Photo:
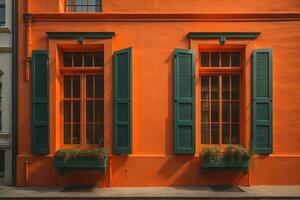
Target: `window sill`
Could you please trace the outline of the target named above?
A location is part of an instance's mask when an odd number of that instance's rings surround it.
[[[11,33],[11,31],[8,27],[4,26],[0,26],[0,33]]]

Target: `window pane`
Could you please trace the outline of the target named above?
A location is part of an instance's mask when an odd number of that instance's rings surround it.
[[[219,144],[219,124],[211,124],[211,144]]]
[[[209,98],[209,77],[207,76],[202,76],[201,79],[201,99],[204,100],[208,100]]]
[[[96,4],[96,0],[88,0],[88,5],[95,5]]]
[[[104,138],[103,135],[104,135],[103,124],[96,124],[95,127],[95,142],[96,144],[100,144],[100,146],[103,146],[104,143],[103,138]]]
[[[83,66],[82,59],[82,53],[75,53],[73,54],[74,58],[74,66],[77,67],[82,67]]]
[[[0,177],[4,177],[5,171],[5,150],[0,150]]]
[[[88,12],[96,12],[96,6],[88,6]]]
[[[212,52],[211,55],[211,66],[214,67],[218,67],[219,65],[219,52]]]
[[[4,2],[1,6],[0,4],[0,24],[1,26],[5,25],[5,7]]]
[[[70,98],[71,96],[71,76],[64,76],[64,97],[66,98]]]
[[[229,100],[230,98],[230,80],[229,76],[222,76],[222,99],[225,100]]]
[[[64,101],[64,122],[71,122],[71,101]]]
[[[93,98],[93,76],[89,75],[90,76],[86,76],[86,97],[89,98]]]
[[[221,55],[221,66],[224,67],[228,67],[229,66],[230,56],[229,52],[222,52]]]
[[[222,144],[230,144],[230,124],[222,124]]]
[[[73,127],[73,144],[80,144],[80,124],[74,124]]]
[[[219,98],[219,77],[217,76],[211,76],[211,99],[214,100],[218,100]]]
[[[95,87],[96,91],[95,92],[96,98],[103,98],[104,94],[104,86],[103,79],[103,75],[98,75],[96,76],[95,77]]]
[[[240,53],[238,52],[232,52],[231,55],[231,66],[234,67],[239,67],[240,65]]]
[[[94,55],[94,65],[97,67],[104,67],[104,53],[102,52],[96,52]]]
[[[93,65],[93,54],[91,53],[84,53],[84,66],[87,67],[92,67]]]
[[[71,125],[69,124],[64,124],[64,144],[71,144]]]
[[[208,101],[204,101],[204,103],[202,100],[201,105],[201,122],[209,122],[209,103]]]
[[[204,67],[208,67],[209,65],[209,52],[201,52],[201,66]]]
[[[89,122],[93,122],[93,101],[87,101],[86,104],[86,121]]]
[[[239,124],[232,124],[232,144],[239,144]]]
[[[237,101],[233,101],[232,104],[232,122],[239,122],[239,102]]]
[[[80,76],[73,76],[73,98],[80,98]]]
[[[94,142],[93,137],[93,124],[87,124],[86,129],[86,144],[93,144],[93,140]]]
[[[232,76],[231,79],[232,83],[231,81],[232,89],[232,100],[239,100],[239,77],[237,76]]]
[[[72,53],[69,53],[65,52],[64,54],[63,52],[63,57],[64,67],[71,67],[72,65]]]
[[[80,101],[74,101],[73,104],[73,122],[80,122]]]
[[[219,122],[219,102],[217,101],[218,102],[213,101],[212,103],[211,101],[211,122]]]
[[[222,104],[222,121],[225,122],[230,122],[230,102],[228,101],[223,101]]]
[[[209,124],[207,123],[202,123],[201,126],[201,143],[204,144],[209,144],[210,141],[208,140],[210,140],[209,135]]]
[[[103,122],[104,120],[104,107],[103,100],[97,100],[95,103],[95,122]]]

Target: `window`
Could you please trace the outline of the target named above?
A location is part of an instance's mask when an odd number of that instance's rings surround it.
[[[63,119],[63,137],[64,145],[79,145],[83,146],[92,144],[93,145],[99,144],[103,147],[104,109],[104,91],[103,68],[103,52],[65,52],[63,55]]]
[[[202,144],[238,144],[240,139],[240,82],[241,60],[241,52],[229,51],[205,51],[200,53],[201,65],[200,73],[201,77],[201,140]]]
[[[2,129],[2,77],[3,73],[4,72],[0,71],[0,132]]]
[[[65,8],[66,12],[101,12],[101,0],[66,0]]]
[[[0,178],[4,177],[5,167],[5,151],[4,150],[0,150]]]
[[[4,26],[5,24],[5,0],[0,0],[0,26]]]

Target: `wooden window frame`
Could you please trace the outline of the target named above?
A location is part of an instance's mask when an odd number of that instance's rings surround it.
[[[73,140],[72,135],[72,130],[71,133],[71,144],[65,144],[64,141],[64,109],[62,109],[62,127],[61,142],[63,148],[72,148],[91,149],[96,148],[100,146],[99,144],[86,144],[86,124],[87,126],[86,117],[86,101],[88,100],[86,96],[86,76],[91,75],[95,76],[96,75],[104,75],[104,67],[85,67],[84,64],[80,67],[74,67],[74,61],[73,63],[74,58],[72,56],[72,67],[65,67],[63,60],[63,53],[70,52],[77,53],[99,52],[103,52],[103,50],[98,51],[93,49],[94,50],[83,50],[79,51],[73,50],[66,50],[62,52],[61,61],[61,65],[60,70],[62,77],[62,90],[61,88],[62,96],[62,108],[64,108],[64,100],[68,100],[72,101],[80,99],[80,140],[79,144],[72,144]],[[80,76],[80,98],[73,98],[71,94],[71,98],[64,98],[64,76]],[[104,101],[104,97],[100,98],[96,99]],[[73,83],[71,85],[71,92],[74,91],[72,87]],[[84,55],[82,58],[82,63],[84,63]],[[71,117],[73,113],[72,106],[71,109]],[[104,120],[102,123],[104,128]],[[95,86],[93,83],[93,87]],[[71,124],[74,122],[70,122]],[[104,135],[104,129],[103,132]],[[95,99],[97,98],[92,98]]]
[[[209,129],[209,143],[207,144],[202,143],[202,122],[201,115],[202,109],[201,102],[200,105],[200,144],[206,146],[219,146],[223,148],[228,145],[242,145],[242,135],[241,131],[242,125],[242,113],[241,115],[242,107],[241,109],[242,103],[242,85],[244,62],[244,49],[240,48],[232,48],[220,47],[218,48],[199,48],[199,71],[198,69],[200,80],[200,102],[202,101],[201,93],[202,89],[201,80],[202,76],[218,76],[219,86],[219,100],[218,98],[219,106],[219,144],[211,144],[211,129]],[[239,131],[239,144],[232,144],[232,126],[230,126],[230,144],[222,144],[222,126],[223,122],[222,117],[222,105],[223,101],[222,94],[222,76],[226,76],[226,75],[230,76],[229,86],[230,94],[230,100],[229,98],[230,106],[230,125],[232,125],[232,106],[231,83],[231,76],[235,75],[239,76]],[[231,59],[229,59],[229,67],[221,67],[221,52],[240,52],[240,67],[231,67]],[[220,52],[219,67],[211,67],[211,65],[203,67],[201,65],[201,52]],[[210,102],[209,107],[209,113],[211,113],[211,90],[209,90],[209,98],[208,102]],[[211,114],[209,114],[209,124],[211,124]],[[211,88],[211,81],[209,81],[209,88]],[[211,58],[208,62],[211,63]]]

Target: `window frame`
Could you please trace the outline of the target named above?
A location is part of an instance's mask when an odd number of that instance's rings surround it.
[[[200,105],[199,110],[200,108],[200,144],[203,146],[211,146],[209,147],[217,146],[222,148],[228,145],[243,145],[242,138],[243,138],[242,131],[242,112],[243,110],[242,105],[243,97],[242,99],[243,81],[244,77],[243,76],[243,72],[245,64],[244,61],[244,48],[229,47],[225,47],[219,46],[221,47],[211,47],[203,48],[199,47],[198,54],[199,61],[199,65],[198,70],[199,74],[200,96]],[[233,144],[232,143],[226,144],[222,144],[222,124],[223,123],[222,116],[222,105],[223,101],[222,94],[222,78],[219,76],[227,76],[231,76],[238,75],[239,79],[239,144]],[[207,76],[209,77],[214,76],[218,76],[219,86],[219,99],[217,100],[219,104],[219,122],[218,120],[219,128],[219,144],[211,144],[211,131],[209,129],[210,143],[206,144],[202,143],[202,120],[201,116],[202,110],[202,99],[201,95],[202,89],[202,83],[201,85],[202,76]],[[219,57],[221,58],[221,52],[240,52],[240,67],[221,67],[221,59],[219,59],[219,66],[217,67],[208,66],[202,67],[201,58],[201,52],[218,52],[220,53]],[[209,113],[211,113],[211,106],[209,106]],[[211,116],[208,123],[211,123]],[[230,103],[231,101],[231,91],[230,93]],[[230,118],[230,124],[232,124],[231,117]],[[232,109],[230,109],[230,114],[231,116]],[[233,134],[230,130],[230,136]],[[231,87],[231,80],[230,82],[230,89]],[[211,102],[211,99],[207,100]],[[210,85],[210,80],[209,83]]]
[[[104,146],[104,118],[102,123],[103,125],[103,145],[97,144],[87,144],[86,141],[86,103],[87,99],[86,94],[86,77],[89,75],[97,76],[95,75],[102,75],[104,80],[104,64],[100,67],[86,67],[84,65],[80,67],[71,66],[73,67],[65,67],[63,61],[64,53],[80,53],[101,52],[104,54],[104,49],[100,48],[94,49],[80,49],[66,49],[61,52],[60,71],[62,79],[61,84],[62,85],[61,90],[61,103],[62,107],[61,111],[62,115],[61,120],[61,128],[62,132],[61,137],[61,144],[63,148],[71,148],[92,149]],[[80,97],[75,99],[77,100],[80,99],[80,140],[79,144],[72,144],[72,132],[71,135],[71,144],[64,144],[64,103],[65,99],[73,101],[73,97],[69,98],[64,97],[64,76],[80,76]],[[103,102],[103,108],[104,106],[104,95],[101,99]],[[103,92],[105,83],[103,81]],[[74,111],[71,107],[71,113]],[[103,111],[103,117],[104,115],[104,109]],[[84,58],[82,62],[84,63]]]
[[[89,5],[88,1],[90,0],[85,0],[86,2],[86,4],[77,4],[76,0],[75,0],[75,4],[69,4],[68,1],[70,0],[65,0],[64,3],[64,11],[68,13],[98,13],[102,12],[102,0],[98,0],[99,1],[99,4],[97,4]],[[94,11],[93,12],[89,11],[89,7],[92,7],[96,9],[94,10],[96,10],[97,6],[99,6],[98,11]],[[77,11],[77,7],[84,7],[85,9],[85,11]],[[74,7],[75,9],[75,11],[72,11],[71,7]],[[98,1],[96,0],[94,0],[96,1]]]

